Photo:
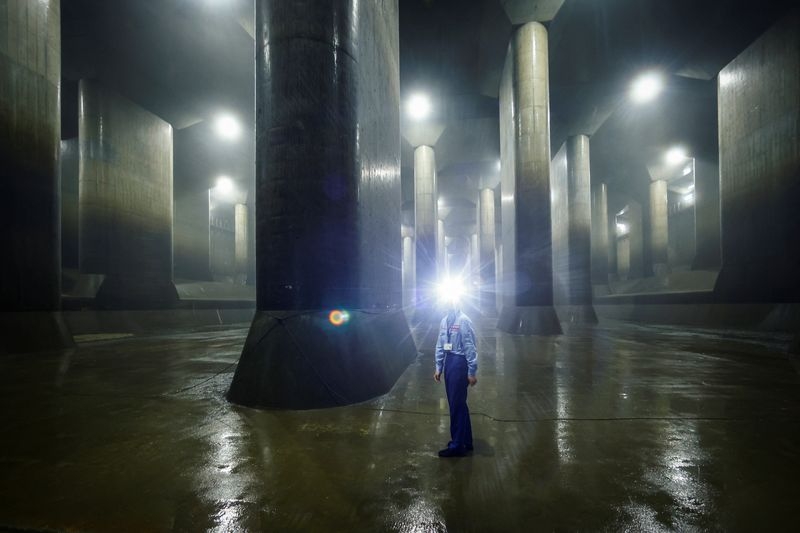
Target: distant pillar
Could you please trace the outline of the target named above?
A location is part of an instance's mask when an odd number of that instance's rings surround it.
[[[416,148],[414,154],[415,242],[416,240],[415,259],[416,292],[417,304],[421,310],[434,304],[435,295],[435,285],[439,270],[438,259],[440,255],[438,237],[438,196],[435,159],[435,153],[432,147],[423,145]]]
[[[402,308],[401,182],[400,178],[399,25],[397,0],[374,2],[315,0],[288,3],[284,0],[258,0],[256,5],[256,166],[257,310],[228,394],[229,401],[253,407],[307,409],[361,402],[388,392],[417,354]]]
[[[402,277],[403,299],[403,307],[407,309],[411,308],[415,302],[416,283],[415,276],[415,254],[414,231],[413,227],[403,225],[401,230],[403,255],[402,256]]]
[[[635,201],[631,201],[628,206],[629,230],[628,236],[629,250],[629,279],[635,279],[644,277],[644,266],[643,249],[644,251],[643,236],[642,209],[641,204]]]
[[[210,190],[205,187],[195,187],[190,190],[175,191],[174,215],[173,252],[175,277],[194,280],[211,280],[210,257]]]
[[[60,185],[59,178],[61,53],[60,0],[7,0],[3,5],[0,20],[0,148],[0,214],[2,259],[0,263],[0,354],[56,349],[72,345],[72,340],[58,312],[61,302]]]
[[[720,185],[719,166],[698,158],[694,160],[694,180],[695,237],[696,247],[694,260],[692,266],[692,270],[719,270],[721,262],[720,226]]]
[[[79,180],[80,273],[105,274],[95,299],[102,308],[133,309],[163,308],[175,305],[179,297],[173,282],[173,157],[171,125],[126,99],[93,81],[81,80],[79,86],[80,109],[79,122],[80,161]]]
[[[669,236],[667,182],[663,180],[657,180],[650,183],[650,232],[651,254],[653,267],[653,271],[656,276],[661,276],[669,273],[668,248]]]
[[[472,282],[475,278],[481,265],[480,250],[480,246],[478,243],[478,233],[474,233],[470,236],[469,243],[469,262],[470,260],[469,270],[470,286],[472,286]]]
[[[495,216],[495,201],[494,190],[490,188],[485,188],[480,191],[479,215],[480,248],[478,257],[480,280],[480,307],[483,314],[490,316],[496,316],[495,259],[495,249],[496,245],[495,230],[496,225]]]
[[[549,335],[562,333],[553,305],[553,287],[550,194],[550,165],[548,44],[547,31],[543,25],[532,21],[517,29],[513,37],[503,74],[500,97],[501,117],[501,146],[502,176],[504,243],[504,290],[508,291],[497,328],[510,333]]]
[[[609,283],[619,279],[618,272],[618,263],[617,259],[618,255],[618,233],[615,214],[611,213],[608,218],[607,226],[608,242],[608,275]]]
[[[248,266],[248,207],[244,204],[236,204],[234,208],[234,233],[235,267],[236,276],[242,283],[246,282]]]
[[[607,185],[601,182],[592,192],[592,234],[591,238],[592,248],[592,280],[594,284],[606,285],[609,281],[609,255],[610,251],[608,213],[608,208]]]
[[[591,209],[590,148],[589,137],[585,135],[568,137],[566,144],[567,165],[568,239],[569,284],[567,320],[572,323],[597,323],[597,319],[592,303],[591,262],[591,228],[592,224]]]
[[[446,242],[445,224],[443,220],[439,219],[437,221],[437,252],[436,252],[438,268],[437,273],[437,279],[445,278],[448,274],[449,265]]]

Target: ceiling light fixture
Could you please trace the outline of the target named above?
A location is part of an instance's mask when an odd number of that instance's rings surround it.
[[[641,75],[635,79],[631,87],[630,95],[633,101],[637,103],[646,103],[655,99],[661,92],[664,84],[662,75],[657,72],[649,72]]]

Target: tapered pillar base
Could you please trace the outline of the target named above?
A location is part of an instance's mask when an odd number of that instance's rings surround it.
[[[518,307],[516,306],[504,306],[498,318],[497,329],[507,333],[521,335],[560,335],[562,331],[558,317],[553,306]]]
[[[569,305],[567,306],[559,307],[559,315],[565,323],[575,325],[591,325],[599,323],[593,305]]]
[[[385,312],[349,311],[349,320],[337,326],[330,322],[328,311],[270,311],[258,310],[255,316],[227,396],[228,401],[248,407],[270,409],[312,409],[347,405],[365,401],[387,393],[418,353],[402,310]]]
[[[74,341],[60,313],[56,312],[2,312],[0,316],[0,354],[5,355],[9,354],[28,353],[60,350],[75,347]]]

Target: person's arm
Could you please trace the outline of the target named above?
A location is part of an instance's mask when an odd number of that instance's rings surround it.
[[[443,366],[444,357],[443,338],[446,333],[446,321],[442,320],[440,324],[440,330],[437,338],[437,342],[435,352],[435,369],[434,380],[439,381]]]
[[[468,365],[468,377],[474,379],[477,371],[477,356],[476,339],[474,330],[471,321],[465,320],[462,326],[462,342],[466,360]],[[470,379],[470,383],[474,384],[473,380]]]

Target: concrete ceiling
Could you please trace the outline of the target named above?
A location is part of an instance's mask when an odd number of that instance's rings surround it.
[[[438,105],[435,127],[403,123],[403,199],[413,198],[412,146],[423,142],[437,145],[441,190],[448,191],[490,179],[489,168],[500,152],[495,128],[498,118],[497,93],[501,70],[514,25],[531,20],[545,21],[549,34],[552,150],[554,154],[569,134],[592,134],[592,178],[608,182],[613,196],[622,191],[638,192],[649,161],[668,145],[681,141],[694,153],[713,159],[716,148],[716,103],[714,86],[716,73],[794,4],[787,0],[669,0],[401,0],[400,5],[400,49],[401,93],[404,97],[418,90],[427,92]],[[181,129],[206,122],[221,111],[232,112],[246,124],[254,123],[253,0],[62,0],[64,138],[77,136],[76,79],[94,77]],[[664,99],[649,107],[633,108],[627,100],[627,88],[633,76],[644,68],[659,68],[668,76],[669,87]],[[245,168],[253,168],[250,148],[239,150]],[[246,127],[245,145],[252,142],[252,128]]]

